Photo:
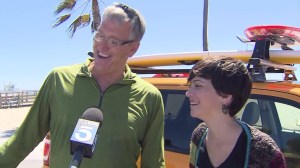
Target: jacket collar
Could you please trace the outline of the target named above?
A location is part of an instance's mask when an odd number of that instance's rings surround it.
[[[136,82],[137,77],[136,73],[133,73],[127,63],[125,66],[125,71],[124,69],[125,74],[123,79],[122,80],[117,83],[119,84],[130,84]],[[93,62],[94,59],[92,58],[88,58],[82,65],[80,69],[80,70],[77,75],[79,76],[88,77],[92,77],[92,74],[90,70],[89,72],[88,65],[92,62]]]

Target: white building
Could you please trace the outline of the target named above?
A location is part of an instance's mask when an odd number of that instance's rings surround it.
[[[4,92],[10,92],[14,91],[15,87],[14,89],[14,83],[13,85],[10,81],[8,84],[4,84]]]

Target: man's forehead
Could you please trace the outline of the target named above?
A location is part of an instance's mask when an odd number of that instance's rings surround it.
[[[117,20],[119,19],[113,18],[108,18],[104,19],[100,25],[99,29],[101,27],[106,27],[104,28],[109,27],[114,27],[122,29],[130,29],[130,24],[129,22],[121,21]]]
[[[122,23],[119,23],[113,20],[109,19],[104,19],[106,20],[103,20],[98,29],[98,32],[109,34],[116,37],[121,37],[119,38],[125,39],[129,38],[131,31],[130,23],[126,22]]]

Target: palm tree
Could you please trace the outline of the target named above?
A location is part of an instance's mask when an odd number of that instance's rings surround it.
[[[83,13],[90,2],[91,1],[92,1],[92,8],[91,6],[92,16],[91,31],[94,32],[100,24],[101,20],[99,5],[98,0],[91,0],[87,0],[83,3],[77,8],[75,9],[76,4],[78,0],[64,0],[59,4],[54,12],[55,16],[63,12],[64,11],[69,11],[70,13],[65,14],[58,17],[57,16],[56,23],[52,27],[56,27],[60,25],[69,19],[72,13],[79,9],[83,7],[81,14],[75,19],[67,29],[70,33],[70,37],[71,39],[74,35],[77,29],[80,28],[84,27],[90,24],[91,20],[91,14],[89,13],[83,14],[85,13]]]
[[[204,0],[203,13],[203,51],[208,51],[208,0]]]

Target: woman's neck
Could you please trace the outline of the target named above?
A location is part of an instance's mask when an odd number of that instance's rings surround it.
[[[238,137],[242,131],[242,129],[240,125],[236,122],[234,118],[230,117],[220,117],[218,119],[208,123],[206,121],[206,123],[208,127],[208,132],[206,138],[215,142],[220,143],[226,143],[226,141],[230,142]]]

